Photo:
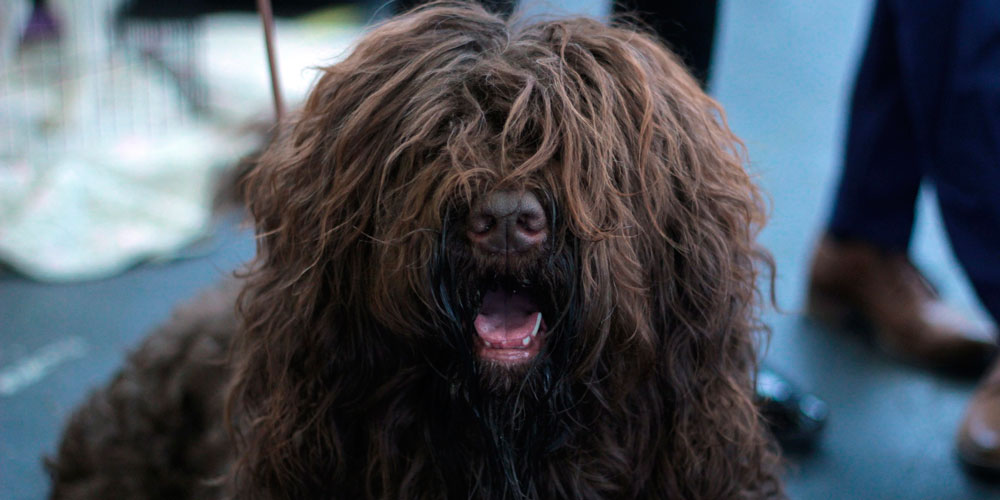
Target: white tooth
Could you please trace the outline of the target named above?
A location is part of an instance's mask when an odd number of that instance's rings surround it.
[[[536,337],[540,328],[540,326],[542,318],[542,314],[539,312],[537,315],[536,319],[536,323],[530,335],[532,337]]]
[[[526,346],[531,342],[531,337],[524,337],[522,341],[522,343],[525,347]]]

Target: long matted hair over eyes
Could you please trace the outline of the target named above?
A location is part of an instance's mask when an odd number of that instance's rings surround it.
[[[301,111],[287,122],[248,178],[249,202],[258,234],[258,254],[239,304],[244,326],[235,346],[236,381],[229,405],[239,441],[232,477],[238,498],[757,498],[781,495],[774,452],[767,442],[751,397],[760,297],[754,282],[769,258],[754,242],[765,216],[760,195],[743,167],[742,146],[726,125],[720,107],[702,92],[674,55],[648,34],[583,18],[518,24],[464,3],[435,3],[372,28],[343,61],[325,68]],[[573,348],[544,398],[560,397],[558,438],[536,429],[531,435],[545,443],[522,459],[476,437],[482,429],[463,413],[454,375],[437,364],[459,319],[441,306],[445,288],[438,282],[446,228],[483,193],[510,187],[542,193],[554,216],[551,252],[569,262],[573,322],[562,327]]]

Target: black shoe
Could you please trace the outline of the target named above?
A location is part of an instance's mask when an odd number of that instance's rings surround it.
[[[756,399],[766,424],[784,450],[791,451],[806,451],[814,448],[829,415],[829,409],[826,403],[813,395],[802,391],[781,375],[767,368],[761,368],[757,374]]]

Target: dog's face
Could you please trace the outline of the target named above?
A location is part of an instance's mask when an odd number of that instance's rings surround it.
[[[455,213],[443,214],[443,237],[438,247],[439,255],[429,276],[440,310],[451,327],[443,329],[445,344],[457,355],[471,359],[473,373],[486,378],[494,389],[515,387],[531,374],[538,377],[552,369],[552,356],[564,354],[579,327],[571,316],[580,305],[572,290],[578,283],[578,239],[565,229],[558,227],[560,213],[553,188],[537,183],[535,189],[496,189],[476,194],[470,202],[455,203]]]
[[[677,327],[698,330],[746,313],[747,305],[731,304],[733,292],[753,294],[753,235],[761,220],[758,195],[741,165],[738,143],[722,122],[721,113],[672,55],[648,37],[583,20],[535,24],[516,29],[493,17],[437,8],[387,24],[365,38],[345,61],[326,69],[294,125],[267,154],[251,182],[252,204],[262,238],[261,255],[292,269],[283,286],[317,314],[331,308],[370,324],[371,331],[410,341],[433,361],[435,350],[469,358],[476,371],[528,372],[536,364],[558,357],[565,369],[580,377],[608,356],[629,356],[635,370],[648,370]],[[721,318],[711,316],[722,303]]]
[[[755,281],[762,256],[753,240],[764,218],[759,195],[742,165],[741,146],[726,126],[721,111],[668,51],[650,36],[588,20],[562,20],[519,26],[462,3],[430,6],[377,27],[341,62],[325,69],[301,112],[288,123],[248,178],[249,203],[258,231],[258,257],[243,296],[242,363],[235,393],[242,412],[252,420],[250,451],[240,466],[262,482],[297,484],[303,466],[316,479],[328,474],[311,457],[368,456],[366,487],[387,497],[417,496],[418,486],[395,483],[401,469],[432,483],[441,479],[454,496],[466,496],[475,486],[497,497],[551,487],[545,498],[599,490],[621,497],[621,482],[659,481],[675,497],[690,497],[683,488],[705,462],[720,467],[719,478],[757,473],[748,468],[732,471],[733,457],[762,452],[750,392],[757,296]],[[582,456],[589,459],[563,475],[554,463]]]
[[[504,367],[513,367],[531,362],[539,355],[550,327],[546,321],[553,322],[557,316],[555,304],[561,302],[552,292],[565,284],[563,279],[552,279],[548,264],[552,258],[551,228],[547,209],[531,191],[503,190],[480,195],[463,220],[458,221],[464,229],[457,236],[453,252],[471,260],[470,271],[465,277],[453,276],[452,281],[466,290],[470,307],[462,321],[476,333],[471,343],[479,360]]]

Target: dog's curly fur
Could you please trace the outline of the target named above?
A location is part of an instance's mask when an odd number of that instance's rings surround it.
[[[236,282],[228,282],[217,289],[205,293],[192,303],[178,309],[165,325],[147,337],[108,386],[94,393],[73,415],[66,426],[57,456],[47,462],[53,485],[50,497],[56,499],[137,499],[162,500],[219,498],[223,490],[220,482],[209,480],[224,473],[231,454],[231,442],[223,424],[225,392],[232,374],[226,362],[229,347],[237,329],[234,304],[240,290]]]
[[[249,499],[310,498],[656,498],[728,499],[781,497],[776,458],[751,399],[760,296],[754,283],[769,257],[754,242],[764,218],[760,194],[743,168],[742,146],[726,125],[720,107],[702,92],[674,55],[649,35],[584,19],[523,23],[504,20],[472,5],[446,3],[419,9],[370,30],[346,59],[325,69],[303,108],[284,128],[247,178],[247,192],[258,235],[258,257],[245,276],[238,304],[242,324],[235,336],[228,416],[193,428],[215,433],[224,421],[232,425],[235,449],[211,447],[220,462],[201,466],[211,492]],[[472,326],[484,289],[500,281],[528,282],[539,291],[548,329],[540,355],[516,370],[489,364],[475,355]],[[496,190],[529,191],[541,199],[550,225],[548,242],[536,253],[501,259],[476,252],[465,238],[466,218],[477,200]],[[80,477],[71,452],[87,441],[95,474],[118,475],[95,452],[109,425],[76,415],[52,469],[57,487]],[[177,372],[168,365],[150,376],[144,356],[158,344],[147,342],[115,385],[156,388],[196,381],[149,380]],[[201,393],[129,393],[129,399],[171,399],[175,414],[189,395],[199,409]],[[114,407],[108,416],[120,427],[148,415]],[[189,453],[181,451],[159,471],[188,468]],[[164,353],[170,364],[193,362]],[[174,490],[193,495],[189,483]],[[127,439],[153,442],[138,433]]]

